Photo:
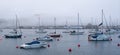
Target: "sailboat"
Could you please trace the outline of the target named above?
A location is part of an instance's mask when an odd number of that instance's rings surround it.
[[[53,37],[57,38],[55,37],[61,37],[61,35],[57,33],[56,32],[56,18],[54,18],[54,26],[55,32],[48,34],[48,36]]]
[[[34,32],[39,33],[47,33],[47,31],[44,31],[44,29],[40,27],[40,16],[38,19],[39,23],[38,30]]]
[[[115,28],[112,28],[113,25],[111,20],[111,16],[109,16],[110,20],[109,25],[110,23],[110,25],[109,29],[105,30],[105,34],[115,34],[120,33],[119,29],[118,28],[120,27],[116,26]]]
[[[77,27],[78,25],[77,30],[76,32],[75,30],[70,32],[70,35],[83,35],[85,33],[83,31],[79,31],[80,28],[78,27],[80,27],[79,22],[79,12],[78,15],[78,23]]]
[[[102,12],[102,23],[101,23],[97,26],[101,26],[101,31],[99,30],[98,32],[88,35],[88,40],[91,41],[108,41],[112,40],[110,36],[104,34],[103,29],[103,9]]]
[[[64,28],[66,29],[66,30],[61,33],[70,33],[70,31],[68,29],[69,29],[67,21],[66,20],[66,24]]]
[[[16,27],[14,28],[12,33],[4,35],[6,39],[7,38],[21,38],[22,34],[21,29],[19,29],[18,24],[20,25],[18,22],[18,18],[16,14]]]

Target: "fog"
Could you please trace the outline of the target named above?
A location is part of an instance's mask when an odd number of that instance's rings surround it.
[[[96,24],[100,23],[101,19],[101,11],[103,8],[105,16],[108,22],[110,20],[109,16],[111,16],[112,22],[115,24],[119,24],[118,20],[120,20],[120,0],[0,0],[0,19],[5,20],[6,20],[5,24],[3,21],[1,25],[6,26],[10,26],[15,23],[15,16],[17,13],[18,17],[18,18],[21,24],[22,25],[26,26],[27,25],[37,25],[38,21],[38,17],[40,17],[41,25],[53,25],[54,21],[54,17],[56,17],[57,21],[57,25],[65,25],[67,19],[68,25],[73,25],[77,24],[77,14],[79,11],[80,17],[80,22],[84,24],[85,26],[87,23],[91,23],[91,19],[93,20],[92,24]]]

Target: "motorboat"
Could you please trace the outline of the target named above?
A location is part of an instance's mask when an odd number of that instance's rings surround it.
[[[49,36],[44,36],[46,37],[42,37],[36,38],[36,40],[41,41],[54,41],[52,40],[54,39]]]
[[[34,41],[20,45],[20,48],[23,49],[28,49],[37,48],[46,47],[47,43],[46,42],[38,41]]]

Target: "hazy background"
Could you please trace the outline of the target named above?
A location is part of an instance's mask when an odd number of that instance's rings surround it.
[[[92,23],[94,24],[96,24],[100,23],[101,19],[101,9],[103,9],[107,20],[108,21],[110,20],[109,16],[111,15],[112,22],[115,24],[119,24],[120,22],[119,23],[120,17],[120,0],[0,0],[0,23],[1,23],[0,25],[5,26],[9,26],[14,25],[15,21],[15,14],[17,14],[20,22],[22,26],[23,24],[24,26],[29,25],[37,25],[38,21],[38,15],[40,15],[41,20],[41,24],[44,25],[53,25],[54,21],[53,23],[54,19],[52,18],[56,17],[57,19],[57,25],[65,25],[67,19],[69,25],[72,25],[77,24],[77,15],[78,11],[80,15],[80,20],[83,24],[87,25],[85,24],[90,23],[92,22],[91,21],[93,21]]]

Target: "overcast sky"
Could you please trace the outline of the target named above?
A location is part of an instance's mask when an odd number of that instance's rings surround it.
[[[40,16],[41,20],[41,24],[44,25],[53,25],[54,22],[53,21],[55,16],[57,20],[57,25],[64,25],[66,22],[67,19],[69,25],[72,24],[77,24],[77,14],[79,11],[80,17],[80,22],[81,20],[83,24],[91,23],[91,20],[93,20],[93,24],[98,23],[100,23],[101,19],[101,9],[103,9],[107,20],[109,21],[109,17],[111,14],[112,22],[116,24],[119,23],[117,20],[120,20],[120,0],[0,0],[0,19],[4,19],[7,20],[8,25],[10,25],[14,23],[15,18],[15,14],[17,14],[20,22],[22,26],[23,25],[37,25],[38,21],[38,13]]]

